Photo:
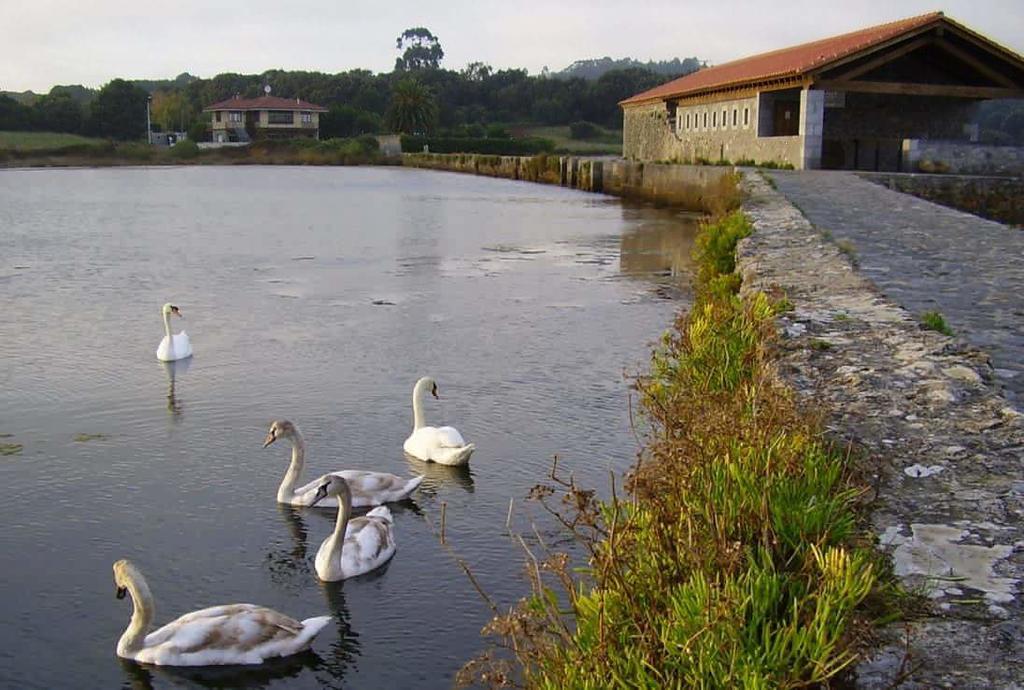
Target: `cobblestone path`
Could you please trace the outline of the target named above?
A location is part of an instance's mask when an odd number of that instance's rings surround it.
[[[928,310],[940,310],[955,333],[989,352],[999,381],[1005,386],[1007,397],[1019,404],[1024,398],[1024,231],[889,190],[848,172],[818,171],[770,172],[780,192],[796,205],[819,231],[826,232],[842,247],[850,246],[862,273],[890,298],[917,316]]]

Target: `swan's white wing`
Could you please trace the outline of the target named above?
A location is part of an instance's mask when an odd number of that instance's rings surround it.
[[[357,576],[373,570],[387,562],[394,555],[396,548],[393,535],[391,515],[387,507],[382,506],[373,510],[365,517],[355,518],[349,522],[340,554],[336,552],[332,558],[323,553],[329,541],[322,544],[316,560],[317,572],[321,579],[335,580]]]
[[[342,566],[344,570],[353,574],[361,574],[379,567],[393,555],[395,548],[391,522],[377,517],[368,517],[363,519],[357,529],[347,534],[342,555]]]
[[[159,345],[157,351],[157,358],[162,361],[174,361],[187,358],[192,355],[192,349],[189,338],[186,333],[184,331],[172,336],[164,336]]]
[[[460,448],[466,445],[466,443],[459,431],[453,427],[449,426],[437,427],[437,434],[440,447],[456,448]]]
[[[233,604],[207,608],[184,615],[147,636],[144,648],[135,656],[136,660],[148,663],[186,666],[260,663],[266,658],[291,654],[306,648],[329,618],[316,618],[301,622],[271,609],[250,604]]]
[[[404,444],[404,450],[411,455],[423,460],[438,462],[451,465],[465,464],[474,448],[473,444],[467,444],[457,430],[452,427],[421,427],[413,432]]]
[[[349,485],[352,496],[352,507],[367,507],[404,499],[416,489],[422,480],[422,477],[403,478],[393,474],[360,470],[348,470],[331,473],[333,475],[343,477]],[[322,481],[321,477],[294,490],[296,501],[292,503],[307,506],[311,504]],[[335,501],[322,501],[316,506],[331,508],[336,507]]]
[[[192,348],[189,337],[184,330],[173,336],[174,342],[174,348],[177,359],[184,359],[193,355]]]

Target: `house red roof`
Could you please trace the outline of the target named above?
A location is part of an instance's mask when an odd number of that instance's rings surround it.
[[[250,99],[241,98],[235,95],[235,97],[207,106],[203,111],[230,110],[294,110],[328,112],[328,108],[297,99],[290,99],[273,96],[266,96]]]
[[[675,97],[706,91],[712,91],[749,82],[799,76],[840,59],[873,47],[944,19],[943,12],[933,12],[840,35],[748,57],[703,69],[635,95],[619,103],[625,105],[669,97]]]

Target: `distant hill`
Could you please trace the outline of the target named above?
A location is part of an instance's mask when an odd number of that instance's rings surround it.
[[[23,105],[31,106],[39,96],[31,91],[20,92],[4,91],[0,91],[0,96],[5,96],[14,100]]]
[[[657,74],[668,76],[679,76],[696,71],[706,65],[696,57],[691,57],[683,59],[676,58],[672,60],[643,62],[632,58],[613,59],[607,56],[602,58],[594,59],[577,60],[561,71],[550,73],[552,78],[566,79],[575,77],[590,80],[596,80],[609,71],[636,68],[644,69]]]
[[[175,90],[182,89],[192,82],[198,80],[198,78],[186,72],[183,72],[173,79],[153,80],[128,80],[133,84],[150,93],[153,93],[160,90]]]

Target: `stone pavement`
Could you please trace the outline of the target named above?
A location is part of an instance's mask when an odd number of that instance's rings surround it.
[[[939,310],[956,334],[989,353],[998,380],[1005,386],[1007,398],[1024,403],[1024,231],[1019,230],[884,188],[848,172],[832,171],[770,172],[778,190],[797,206],[818,230],[830,236],[859,264],[859,268],[885,295],[918,317],[924,311]]]
[[[893,572],[909,590],[926,593],[932,604],[920,618],[882,627],[876,646],[856,664],[854,686],[865,690],[957,688],[963,690],[1024,689],[1024,480],[1020,474],[1024,449],[1024,418],[993,384],[989,356],[966,341],[920,329],[913,314],[880,294],[876,286],[756,172],[744,176],[744,209],[755,230],[737,246],[737,268],[742,276],[742,291],[759,290],[788,297],[794,309],[779,316],[778,372],[806,403],[821,412],[831,437],[851,443],[865,482],[874,489],[867,497],[871,526],[881,548],[892,556]],[[842,196],[871,199],[875,190],[861,188],[856,178],[822,176],[822,196],[835,200]],[[917,231],[906,241],[889,241],[913,254],[926,243]],[[861,202],[862,215],[885,216],[886,208]],[[987,283],[1000,277],[961,272],[960,279]],[[1011,231],[977,220],[982,232]],[[810,178],[779,178],[811,186]],[[886,257],[883,237],[874,253]],[[950,230],[938,234],[952,244]]]

